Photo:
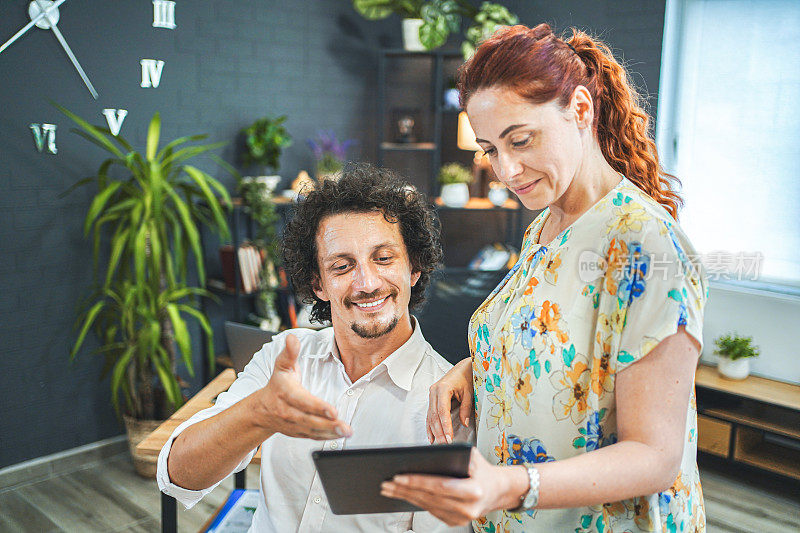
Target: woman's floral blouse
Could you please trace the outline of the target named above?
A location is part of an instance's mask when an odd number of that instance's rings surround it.
[[[550,210],[543,211],[526,231],[520,260],[475,313],[470,321],[469,339],[473,360],[478,449],[491,463],[507,465],[561,460],[616,443],[615,376],[683,326],[702,345],[702,320],[708,285],[702,267],[687,237],[663,208],[626,178],[550,243],[541,246],[537,240]],[[608,532],[658,531],[679,533],[705,531],[704,507],[696,460],[696,405],[693,391],[686,419],[684,452],[679,475],[670,489],[661,493],[584,508],[530,511],[525,513],[495,512],[473,523],[475,531]]]

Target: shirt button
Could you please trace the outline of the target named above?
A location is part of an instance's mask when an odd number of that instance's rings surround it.
[[[319,504],[321,502],[321,498],[317,496],[317,497],[314,498],[313,501],[315,504]]]
[[[353,389],[348,389],[346,393],[349,396],[353,396],[355,392],[354,391]]]
[[[338,448],[338,444],[337,442],[333,442],[330,444],[330,448],[332,449],[336,449]]]

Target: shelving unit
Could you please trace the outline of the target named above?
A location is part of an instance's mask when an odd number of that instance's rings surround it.
[[[795,479],[800,481],[800,386],[755,376],[751,376],[741,381],[733,381],[721,377],[714,367],[702,364],[697,369],[696,379],[698,414],[698,450],[727,460],[734,463],[741,463]]]
[[[377,92],[378,136],[378,165],[397,168],[407,175],[418,188],[433,198],[442,223],[442,239],[445,250],[445,265],[452,267],[464,266],[483,246],[500,240],[517,248],[520,246],[523,229],[535,214],[524,210],[518,202],[509,199],[503,207],[494,207],[487,198],[471,198],[466,206],[458,208],[444,206],[438,197],[440,186],[435,178],[443,162],[458,161],[470,167],[474,153],[456,148],[456,136],[458,111],[444,107],[445,79],[455,74],[455,68],[463,62],[460,50],[438,50],[423,52],[411,52],[400,49],[384,49],[379,55]],[[392,134],[396,126],[387,121],[396,109],[405,109],[417,107],[423,124],[419,125],[416,132],[419,142],[401,144]]]
[[[227,243],[218,242],[216,238],[210,240],[207,235],[202,235],[203,247],[208,273],[206,288],[219,298],[219,303],[202,300],[203,311],[209,318],[216,339],[224,339],[223,330],[224,321],[232,319],[237,322],[245,322],[247,316],[254,308],[257,291],[246,293],[240,289],[240,267],[236,252],[244,242],[251,239],[254,234],[254,222],[247,214],[242,199],[237,197],[231,199],[232,207],[228,214],[228,220],[231,233],[231,241]],[[234,289],[227,287],[223,280],[219,256],[219,249],[222,244],[232,244],[234,251]],[[293,205],[292,200],[284,197],[275,197],[273,200],[281,221],[280,231],[288,219]],[[212,378],[207,361],[208,357],[206,343],[202,343],[203,355],[203,381],[207,383]],[[226,354],[217,352],[216,361],[220,367],[233,366]]]

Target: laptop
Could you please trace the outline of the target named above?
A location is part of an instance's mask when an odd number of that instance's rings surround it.
[[[231,321],[226,321],[224,325],[225,334],[229,350],[230,357],[233,363],[234,368],[237,373],[241,372],[250,361],[255,353],[261,349],[264,344],[270,341],[275,332],[261,330],[260,328]]]

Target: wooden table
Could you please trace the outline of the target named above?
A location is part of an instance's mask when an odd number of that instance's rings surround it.
[[[198,412],[212,406],[215,399],[219,394],[227,390],[236,379],[236,375],[234,369],[226,369],[193,397],[138,445],[136,451],[144,455],[157,458],[161,449],[178,426]],[[162,492],[161,499],[162,533],[177,533],[177,509],[176,500]],[[235,475],[235,488],[245,488],[245,469]],[[250,463],[260,463],[260,449]]]

